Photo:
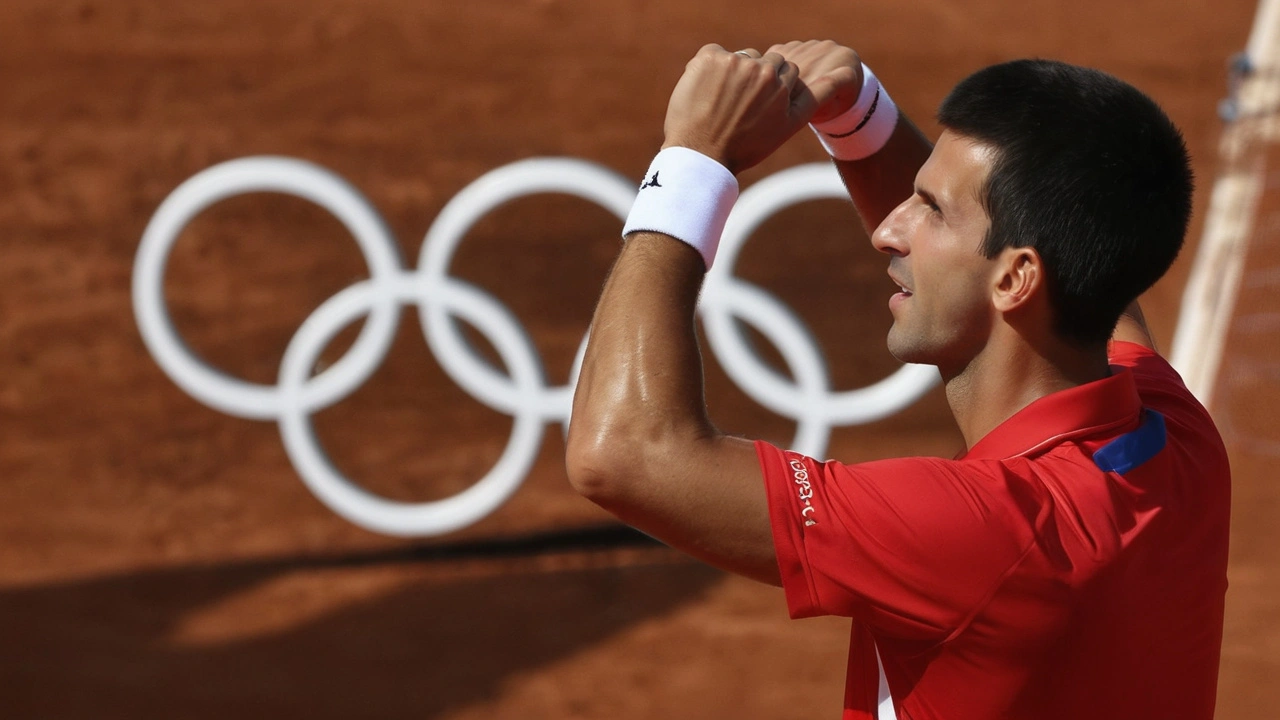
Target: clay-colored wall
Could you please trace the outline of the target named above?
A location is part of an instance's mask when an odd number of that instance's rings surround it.
[[[188,717],[248,715],[491,717],[832,717],[839,709],[845,635],[840,621],[788,622],[780,594],[643,547],[495,562],[424,555],[421,544],[368,533],[337,517],[306,491],[284,452],[276,424],[230,417],[193,400],[165,376],[142,343],[129,300],[135,249],[156,207],[181,182],[217,162],[254,154],[299,156],[342,174],[378,208],[412,267],[426,231],[447,201],[487,170],[532,156],[582,157],[637,179],[660,142],[665,101],[686,60],[704,42],[760,47],[785,39],[833,36],[859,49],[904,109],[933,135],[932,108],[955,81],[987,63],[1035,54],[1108,69],[1151,93],[1185,131],[1200,181],[1195,210],[1202,219],[1212,178],[1227,57],[1244,45],[1253,14],[1252,2],[975,2],[571,2],[555,0],[456,3],[367,0],[178,2],[9,0],[0,5],[0,523],[0,712],[7,717]],[[254,194],[217,204],[192,222],[171,256],[165,289],[176,326],[193,349],[221,369],[255,382],[273,383],[290,337],[319,303],[368,273],[352,238],[330,215],[298,199]],[[512,421],[477,402],[446,377],[409,310],[382,367],[349,399],[316,415],[316,429],[335,465],[376,492],[402,499],[441,498],[473,483],[502,453]],[[563,384],[617,243],[617,219],[581,200],[527,197],[490,214],[466,237],[451,270],[508,305],[532,335],[552,384]],[[778,215],[747,248],[738,272],[795,306],[821,340],[838,389],[864,385],[894,369],[883,349],[889,281],[847,207],[829,201]],[[431,546],[598,526],[607,519],[566,487],[559,427],[549,426],[531,476],[496,514]],[[937,390],[898,417],[833,433],[830,454],[853,461],[900,453],[952,454],[960,444]],[[1262,681],[1256,628],[1228,622],[1221,717],[1272,717],[1279,696]],[[749,401],[713,363],[708,370],[713,417],[728,429],[787,442],[793,426]],[[1157,339],[1168,348],[1193,244],[1145,302]],[[823,155],[810,137],[797,137],[742,184]],[[1237,528],[1237,543],[1270,544],[1271,522]]]

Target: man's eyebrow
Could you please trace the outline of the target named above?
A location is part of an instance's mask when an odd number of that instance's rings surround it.
[[[928,203],[936,207],[941,207],[934,195],[930,192],[922,187],[916,186],[913,191]]]

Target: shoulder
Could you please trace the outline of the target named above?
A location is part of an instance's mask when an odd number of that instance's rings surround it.
[[[1181,377],[1166,359],[1153,350],[1135,343],[1114,341],[1108,346],[1108,361],[1114,367],[1122,368],[1132,373],[1139,393],[1145,404],[1149,397],[1163,403],[1173,403],[1202,414],[1207,418],[1208,414],[1186,386]]]
[[[1168,361],[1153,350],[1134,343],[1114,342],[1109,346],[1109,361],[1113,366],[1124,368],[1133,373],[1135,384],[1144,407],[1160,413],[1166,421],[1169,442],[1176,444],[1190,444],[1195,446],[1198,452],[1209,452],[1225,461],[1226,452],[1217,428],[1208,411],[1187,388],[1181,377]]]

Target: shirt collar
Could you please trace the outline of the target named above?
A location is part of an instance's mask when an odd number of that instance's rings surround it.
[[[1037,455],[1065,441],[1120,429],[1135,422],[1141,410],[1141,403],[1131,371],[1127,368],[1112,366],[1110,376],[1093,382],[1053,393],[1038,399],[1012,416],[987,434],[966,453],[962,453],[957,459],[1001,459]]]

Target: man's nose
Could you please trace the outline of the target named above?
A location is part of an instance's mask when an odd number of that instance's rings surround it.
[[[905,239],[903,216],[911,199],[908,199],[899,205],[892,211],[884,219],[872,234],[871,239],[872,245],[881,252],[896,256],[905,256],[909,251]]]

